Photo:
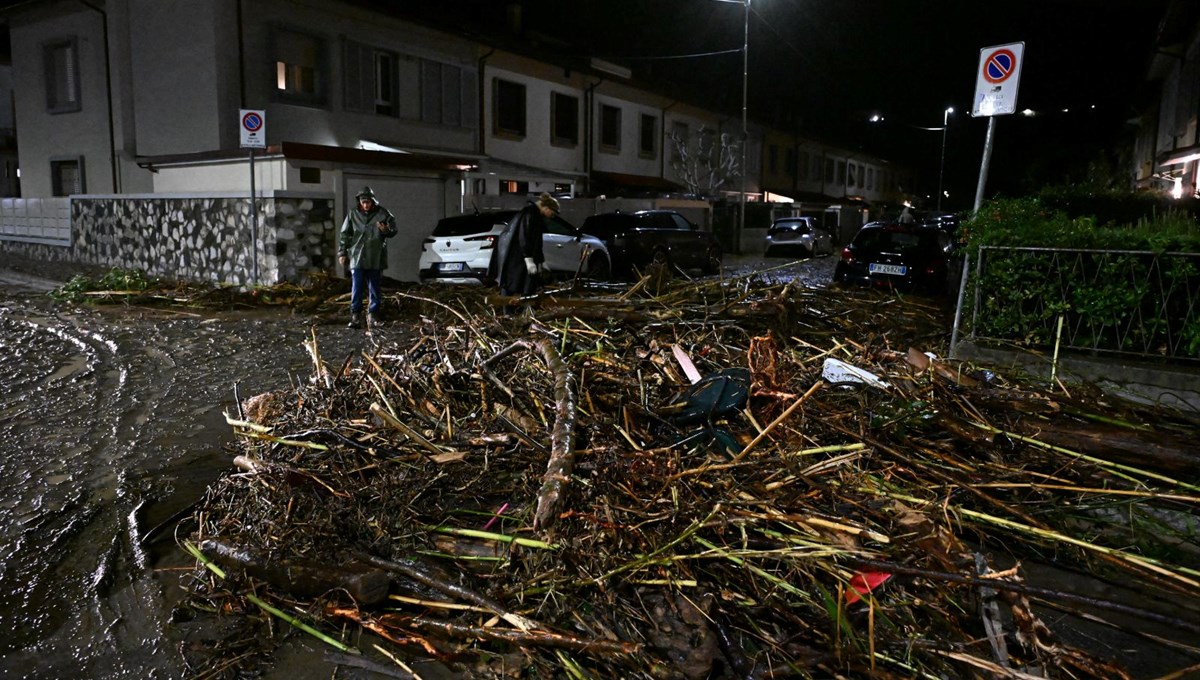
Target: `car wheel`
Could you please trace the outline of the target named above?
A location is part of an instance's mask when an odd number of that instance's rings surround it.
[[[600,281],[608,281],[611,277],[611,266],[608,258],[601,254],[594,254],[588,259],[586,271],[586,277],[593,280]]]

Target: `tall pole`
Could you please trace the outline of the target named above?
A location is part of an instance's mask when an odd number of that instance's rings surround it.
[[[939,171],[938,194],[936,205],[939,212],[941,211],[941,201],[943,194],[943,184],[945,157],[946,141],[946,137],[948,125],[948,115],[954,112],[953,107],[948,107],[944,112],[942,133],[943,131],[942,139],[941,158]]]
[[[973,212],[978,213],[983,200],[994,140],[995,122],[996,118],[994,115],[989,117],[989,121],[985,138],[985,144],[982,159],[976,194],[974,203]]]
[[[734,253],[741,253],[741,238],[745,228],[746,194],[747,188],[746,184],[748,171],[747,164],[748,124],[747,110],[748,80],[748,45],[749,15],[751,0],[744,0],[744,33],[743,56],[742,128],[741,163],[741,180],[739,222],[734,247]]]

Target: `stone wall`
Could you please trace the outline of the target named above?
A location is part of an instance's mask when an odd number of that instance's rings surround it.
[[[258,199],[259,229],[256,244],[252,234],[252,211],[249,197],[85,196],[71,198],[71,245],[58,246],[0,239],[0,250],[47,263],[62,262],[140,270],[150,275],[186,280],[248,285],[256,283],[269,285],[283,281],[299,282],[315,271],[335,272],[336,238],[332,196],[277,196]],[[255,282],[255,250],[257,254],[258,278]]]

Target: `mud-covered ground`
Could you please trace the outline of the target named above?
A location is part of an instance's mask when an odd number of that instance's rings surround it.
[[[96,268],[43,265],[0,257],[0,432],[0,545],[6,546],[0,579],[0,676],[37,678],[187,678],[177,647],[189,640],[165,635],[178,594],[178,576],[191,561],[175,547],[171,518],[186,513],[212,480],[229,468],[232,433],[222,414],[235,408],[235,398],[281,388],[310,373],[310,355],[302,344],[315,335],[324,357],[345,357],[373,347],[371,336],[344,328],[341,313],[298,314],[286,309],[215,311],[111,305],[97,308],[55,302],[45,292],[75,273],[100,274]],[[797,280],[813,288],[828,285],[835,257],[800,262],[735,255],[727,259],[726,277],[762,270],[763,281]],[[328,677],[328,667],[303,675],[307,657],[301,652],[293,663],[281,658],[277,677]]]

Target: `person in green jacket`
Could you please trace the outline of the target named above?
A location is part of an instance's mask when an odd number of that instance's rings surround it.
[[[362,327],[364,290],[369,290],[368,322],[372,327],[380,321],[382,271],[386,268],[386,239],[396,235],[397,229],[394,216],[385,208],[377,202],[374,192],[369,186],[364,186],[356,196],[357,206],[346,215],[340,230],[338,255],[340,264],[350,266],[352,286],[351,297],[351,319],[348,326],[354,328]]]

